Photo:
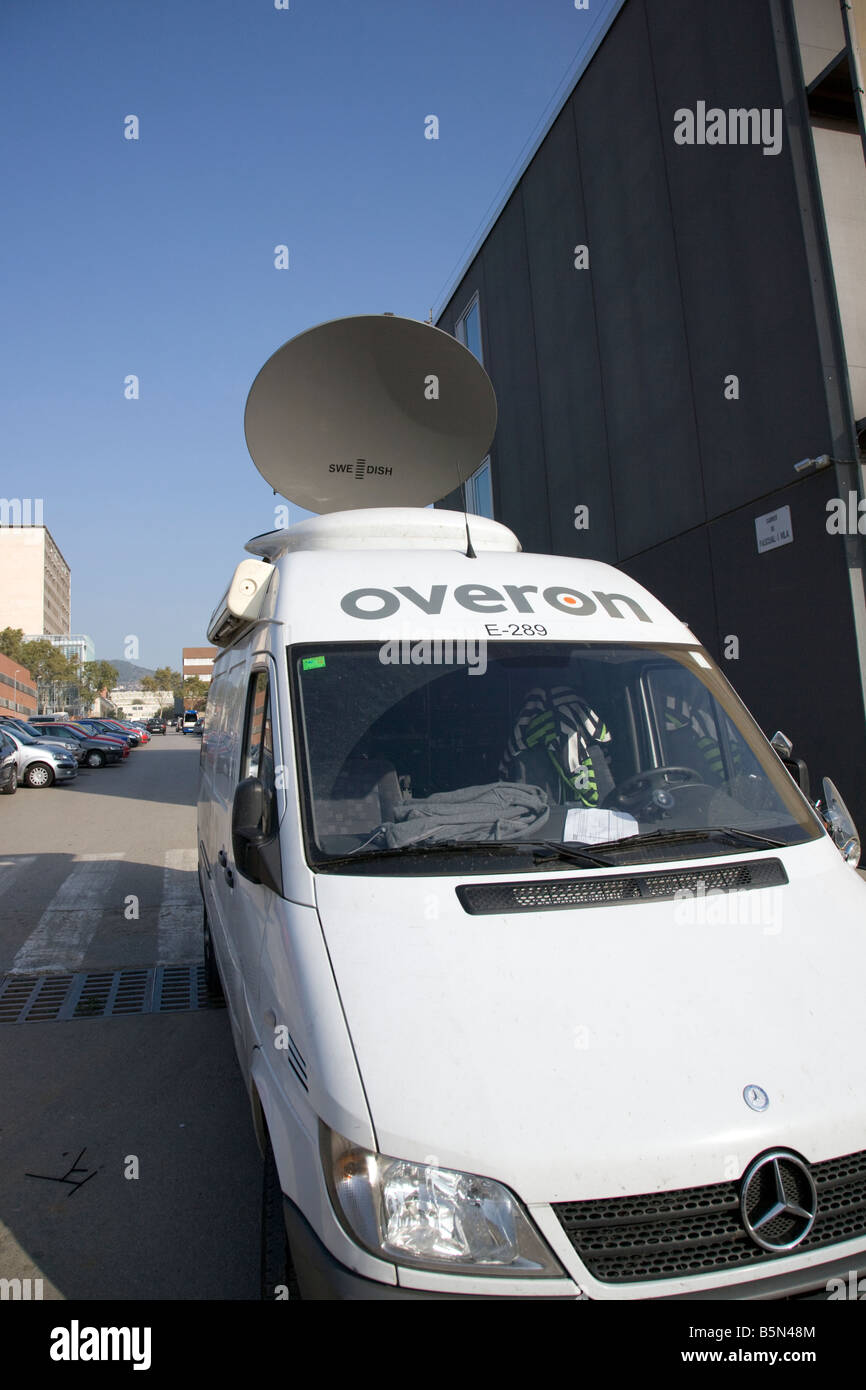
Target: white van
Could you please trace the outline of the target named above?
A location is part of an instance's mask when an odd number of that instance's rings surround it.
[[[861,1042],[866,896],[855,829],[831,782],[821,818],[781,762],[798,771],[782,738],[775,752],[696,637],[642,586],[603,563],[522,553],[515,535],[495,521],[414,505],[334,509],[367,480],[321,481],[327,460],[398,468],[412,421],[426,464],[444,436],[464,478],[487,448],[471,425],[490,405],[476,359],[440,331],[408,320],[362,318],[334,322],[288,343],[256,379],[246,413],[252,455],[277,489],[311,507],[315,462],[320,516],[252,539],[207,633],[220,648],[210,688],[199,801],[199,866],[209,987],[222,988],[265,1162],[262,1296],[353,1299],[497,1296],[584,1299],[827,1297],[851,1272],[866,1273],[866,1058]],[[420,368],[463,391],[464,430],[424,422],[412,385]],[[352,397],[353,366],[366,333],[370,346],[358,371],[379,374]],[[336,376],[346,409],[324,411],[328,381]],[[303,436],[303,459],[291,458],[289,427]],[[432,465],[426,487],[447,491]],[[289,425],[273,416],[286,395]]]

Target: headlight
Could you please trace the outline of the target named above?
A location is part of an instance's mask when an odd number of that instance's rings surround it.
[[[371,1252],[400,1264],[440,1271],[467,1272],[514,1277],[566,1277],[563,1270],[532,1225],[514,1195],[501,1184],[489,1178],[372,1153],[353,1144],[322,1126],[322,1156],[334,1208],[348,1234]]]

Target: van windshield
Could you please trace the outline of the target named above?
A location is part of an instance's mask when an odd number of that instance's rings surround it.
[[[288,649],[309,859],[314,868],[358,865],[390,872],[498,871],[490,855],[514,859],[508,869],[537,867],[527,850],[550,844],[598,852],[598,862],[621,863],[746,852],[803,842],[823,834],[814,814],[720,671],[700,647],[528,641],[517,642],[430,641],[323,645]]]

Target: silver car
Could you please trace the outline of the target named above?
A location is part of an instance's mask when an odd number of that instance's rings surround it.
[[[21,733],[13,731],[6,725],[4,731],[15,745],[17,753],[18,782],[29,788],[41,788],[50,786],[56,783],[74,780],[78,773],[78,765],[75,757],[61,744],[48,744]]]

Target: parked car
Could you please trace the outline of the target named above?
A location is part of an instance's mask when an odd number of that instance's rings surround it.
[[[185,734],[194,732],[195,727],[199,719],[199,712],[193,709],[189,709],[184,712],[180,725],[181,732]]]
[[[143,742],[141,732],[130,725],[115,719],[111,719],[106,717],[100,721],[107,729],[113,730],[126,737],[130,740],[130,746],[135,747],[139,745]]]
[[[105,722],[114,727],[117,731],[131,736],[136,739],[142,744],[145,740],[142,731],[137,725],[129,721],[119,720],[107,720],[106,718]]]
[[[75,726],[83,732],[99,741],[108,743],[116,748],[120,749],[123,758],[127,758],[130,754],[131,746],[130,741],[123,736],[119,730],[102,731],[97,728],[91,728],[80,721],[75,721]]]
[[[35,738],[40,742],[63,746],[81,762],[78,743],[67,733],[59,733],[61,725],[43,726],[37,727],[22,719],[5,715],[0,715],[0,724],[8,725],[12,733],[21,732]]]
[[[68,739],[73,749],[77,751],[79,764],[95,769],[111,763],[122,763],[124,756],[128,756],[128,750],[119,739],[111,740],[105,737],[94,737],[81,728],[71,723],[48,723],[37,726],[31,726],[31,730],[44,729],[48,735],[56,735],[59,741]]]
[[[13,733],[7,725],[3,731],[12,741],[17,751],[18,780],[25,786],[33,789],[49,787],[55,784],[74,780],[78,774],[77,758],[61,746],[51,747],[28,735]]]
[[[75,722],[94,734],[113,738],[122,741],[127,749],[138,746],[139,742],[138,736],[107,721],[90,717],[84,717]]]
[[[165,720],[158,716],[150,719],[147,723],[147,729],[152,734],[160,734],[165,736],[167,732],[167,726]]]
[[[18,781],[17,750],[10,736],[0,726],[0,793],[9,795],[16,793]]]

